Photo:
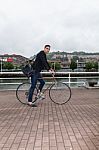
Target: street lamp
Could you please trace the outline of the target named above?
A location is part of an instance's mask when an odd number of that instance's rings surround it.
[[[2,71],[2,61],[3,61],[1,57],[1,73]]]
[[[55,69],[55,61],[54,63],[54,71]]]
[[[76,61],[77,63],[77,72],[78,70],[78,60]]]

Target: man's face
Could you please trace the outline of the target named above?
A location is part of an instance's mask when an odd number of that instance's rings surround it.
[[[46,54],[49,53],[50,49],[50,47],[46,47],[45,49],[44,47],[44,51]]]

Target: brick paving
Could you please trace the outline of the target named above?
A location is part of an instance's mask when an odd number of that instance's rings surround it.
[[[61,106],[57,105],[50,101],[48,95],[46,95],[46,99],[42,101],[39,102],[37,108],[32,108],[28,106],[22,104],[16,99],[15,95],[15,91],[5,91],[0,92],[0,150],[99,150],[99,90],[97,89],[89,89],[91,90],[84,89],[78,88],[80,89],[72,89],[72,97],[70,101],[66,104]]]

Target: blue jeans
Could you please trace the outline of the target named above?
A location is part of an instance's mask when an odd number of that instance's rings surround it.
[[[45,83],[45,81],[43,80],[41,75],[40,72],[34,72],[32,76],[31,74],[31,88],[30,86],[29,93],[28,102],[32,102],[33,93],[36,87],[37,81],[39,81],[40,82],[39,89],[41,91]]]

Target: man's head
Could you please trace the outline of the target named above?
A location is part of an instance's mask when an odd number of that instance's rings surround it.
[[[51,46],[49,45],[45,45],[44,47],[44,51],[46,54],[49,53],[50,49]]]

